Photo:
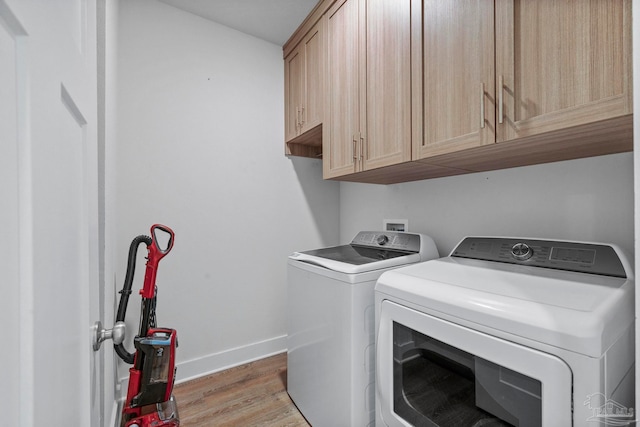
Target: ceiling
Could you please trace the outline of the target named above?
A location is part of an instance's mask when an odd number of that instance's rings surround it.
[[[276,44],[282,46],[306,17],[316,4],[318,0],[159,0],[164,3],[213,21]]]

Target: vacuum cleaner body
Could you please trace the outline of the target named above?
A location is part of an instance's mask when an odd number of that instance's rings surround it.
[[[178,427],[180,423],[176,402],[172,394],[175,377],[175,356],[177,345],[177,332],[173,329],[156,327],[156,307],[157,289],[155,284],[158,264],[161,259],[168,254],[173,245],[174,234],[171,229],[162,225],[156,224],[151,227],[151,236],[138,236],[131,242],[126,276],[115,321],[124,321],[135,268],[135,262],[138,246],[143,243],[147,244],[148,253],[144,283],[140,293],[142,300],[139,332],[134,339],[135,354],[130,354],[121,343],[115,346],[115,351],[125,362],[133,365],[129,370],[129,381],[126,399],[122,412],[121,427]],[[164,243],[160,242],[160,236],[164,237]]]

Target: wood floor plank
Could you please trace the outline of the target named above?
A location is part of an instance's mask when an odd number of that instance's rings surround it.
[[[309,427],[309,425],[297,409],[286,392],[286,352],[277,355],[239,366],[178,385],[174,389],[174,394],[177,400],[182,427],[245,426]]]

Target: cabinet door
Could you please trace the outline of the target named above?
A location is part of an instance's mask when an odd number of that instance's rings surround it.
[[[423,44],[423,52],[416,52],[423,57],[413,58],[417,61],[422,60],[422,77],[414,86],[413,93],[425,93],[422,105],[413,105],[423,113],[415,118],[418,134],[422,133],[422,140],[414,145],[414,158],[418,159],[451,152],[495,142],[494,59],[494,2],[490,0],[424,0],[422,15],[422,39],[414,42]]]
[[[366,84],[361,95],[364,99],[361,129],[361,135],[363,147],[363,169],[367,170],[399,163],[411,160],[411,7],[420,8],[420,2],[413,0],[367,0],[360,4],[366,15],[364,57],[360,64],[366,64]]]
[[[498,101],[502,100],[502,107],[498,112],[498,142],[611,118],[631,113],[631,0],[594,0],[590,1],[552,0],[521,1],[515,0],[496,0],[496,73]]]
[[[303,86],[304,69],[303,54],[300,48],[296,48],[285,60],[285,140],[289,141],[297,136],[300,132],[300,128]]]
[[[322,20],[308,34],[303,41],[304,57],[304,71],[303,100],[301,114],[301,131],[304,132],[313,128],[322,123],[323,103],[323,81],[324,75],[322,25]]]
[[[356,146],[359,142],[359,124],[360,104],[359,97],[360,79],[359,48],[360,42],[359,25],[359,0],[340,0],[327,11],[327,67],[328,71],[327,80],[327,126],[323,130],[323,172],[324,178],[330,178],[356,172]]]

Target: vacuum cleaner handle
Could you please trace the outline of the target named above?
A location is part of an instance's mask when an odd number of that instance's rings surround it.
[[[143,298],[142,306],[143,310],[139,335],[144,336],[151,324],[155,324],[155,284],[158,262],[172,250],[174,238],[174,232],[169,227],[155,223],[151,228],[151,237],[144,235],[137,236],[130,244],[126,275],[123,288],[120,292],[121,296],[115,321],[124,321],[135,272],[136,258],[138,247],[144,243],[147,247],[148,254],[144,284],[140,292]],[[129,353],[122,343],[114,346],[115,351],[122,360],[129,364],[133,364],[135,360],[135,354]]]
[[[135,272],[136,258],[138,247],[143,243],[148,247],[152,244],[152,240],[149,236],[141,235],[133,239],[130,245],[126,274],[123,288],[119,293],[121,294],[118,308],[116,316],[116,322],[125,320],[129,297],[132,291],[131,290]],[[126,363],[130,364],[134,364],[134,354],[128,352],[122,343],[115,345],[114,343],[114,348],[119,357]]]
[[[152,299],[155,295],[155,285],[158,265],[160,260],[170,252],[173,246],[174,238],[174,232],[169,227],[159,224],[154,224],[151,228],[152,243],[148,247],[148,260],[146,265],[146,269],[143,288],[141,289],[140,293],[143,298]]]

